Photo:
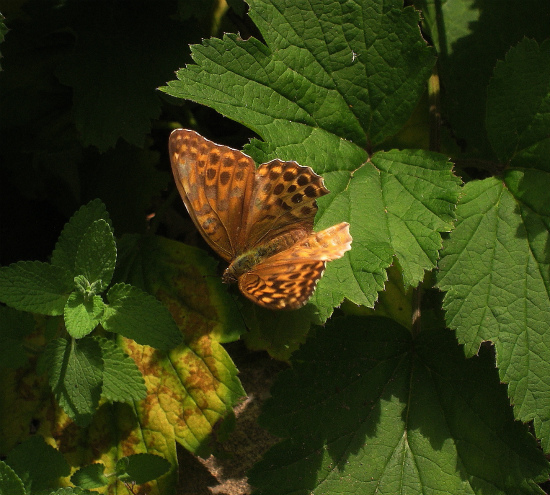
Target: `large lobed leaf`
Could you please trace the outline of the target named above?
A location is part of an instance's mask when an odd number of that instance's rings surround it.
[[[262,32],[266,45],[252,38],[245,41],[234,35],[226,35],[223,40],[213,38],[193,47],[192,57],[196,63],[178,72],[179,82],[172,82],[164,91],[181,98],[188,98],[210,106],[233,119],[243,122],[267,140],[279,146],[292,142],[317,129],[351,141],[362,147],[395,133],[408,118],[424,88],[424,83],[435,60],[432,52],[420,36],[418,28],[418,13],[411,8],[403,9],[401,2],[296,1],[277,1],[255,0],[250,2],[249,15]]]
[[[525,426],[514,420],[504,386],[500,385],[491,353],[487,348],[476,358],[466,359],[450,331],[441,328],[423,332],[415,340],[407,330],[389,319],[377,317],[347,317],[332,320],[293,356],[291,369],[280,374],[260,419],[271,432],[285,440],[270,450],[250,474],[250,482],[257,488],[256,495],[346,493],[355,494],[438,493],[461,494],[487,493],[500,494],[537,494],[541,491],[534,482],[546,479],[548,467],[543,455]]]
[[[193,452],[205,453],[209,450],[208,439],[213,427],[231,413],[234,402],[245,394],[237,377],[237,369],[220,343],[235,340],[243,330],[242,321],[235,310],[233,300],[222,287],[213,262],[200,250],[158,237],[127,236],[121,243],[121,269],[125,279],[155,295],[168,307],[185,338],[185,343],[165,354],[161,354],[146,346],[141,346],[129,341],[123,342],[124,351],[135,360],[144,376],[148,394],[146,400],[138,405],[137,409],[151,442],[164,444],[167,438],[177,441]]]
[[[509,392],[517,417],[524,421],[534,420],[537,434],[545,451],[550,451],[550,346],[548,326],[550,319],[550,204],[547,199],[550,188],[550,168],[548,160],[550,149],[550,72],[548,68],[549,41],[540,46],[532,40],[525,40],[509,52],[505,60],[497,65],[489,91],[487,130],[496,153],[506,167],[501,179],[493,178],[467,184],[457,210],[458,224],[444,247],[440,268],[439,286],[447,292],[444,303],[448,325],[454,328],[468,355],[476,354],[482,341],[490,340],[494,343],[501,380],[509,384]]]
[[[411,8],[402,8],[401,2],[283,1],[250,1],[250,16],[258,26],[265,40],[265,45],[253,38],[243,40],[234,35],[226,35],[222,40],[213,38],[193,47],[191,53],[196,64],[177,71],[178,80],[161,89],[171,95],[205,104],[253,129],[266,141],[254,141],[245,149],[258,163],[277,157],[310,166],[323,175],[331,194],[320,199],[316,223],[319,228],[346,220],[351,223],[352,251],[341,260],[329,263],[325,277],[320,282],[313,301],[320,309],[320,319],[324,321],[345,297],[358,304],[373,305],[386,279],[385,271],[397,256],[404,269],[406,283],[415,285],[422,279],[423,271],[434,267],[440,245],[439,232],[451,230],[451,209],[458,196],[458,184],[444,158],[435,154],[402,151],[373,155],[368,163],[365,149],[370,150],[397,131],[409,117],[423,91],[434,60],[433,53],[422,38],[418,28],[418,13]]]
[[[342,181],[334,191],[342,191],[334,199],[331,205],[321,210],[317,221],[321,227],[334,222],[336,212],[345,211],[345,219],[351,223],[354,240],[347,264],[342,259],[332,263],[332,270],[328,270],[314,297],[320,308],[346,297],[353,302],[372,306],[376,300],[378,291],[383,289],[386,278],[386,269],[392,264],[393,256],[397,258],[402,269],[405,286],[415,286],[423,277],[425,271],[435,266],[442,243],[440,232],[451,231],[455,204],[458,198],[460,181],[452,174],[450,162],[441,155],[420,150],[414,151],[392,151],[375,153],[371,160],[356,171],[347,183]],[[325,290],[325,286],[334,288],[329,292]]]

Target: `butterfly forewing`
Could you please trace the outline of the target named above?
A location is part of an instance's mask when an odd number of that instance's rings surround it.
[[[239,242],[243,221],[248,212],[254,184],[255,167],[252,159],[239,151],[213,143],[193,131],[181,129],[172,132],[169,142],[169,149],[172,168],[179,192],[193,221],[205,239],[220,256],[229,261],[242,252],[244,248]]]

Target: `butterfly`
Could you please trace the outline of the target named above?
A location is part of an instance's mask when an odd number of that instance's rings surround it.
[[[169,137],[169,152],[172,170],[178,190],[193,222],[211,248],[230,264],[221,278],[226,283],[237,283],[241,292],[256,304],[269,309],[297,309],[308,301],[324,271],[326,262],[340,258],[350,249],[352,240],[348,223],[343,222],[319,232],[313,232],[314,217],[317,211],[316,199],[328,193],[322,178],[310,168],[291,161],[273,160],[256,167],[252,158],[240,151],[214,143],[192,130],[175,129]]]

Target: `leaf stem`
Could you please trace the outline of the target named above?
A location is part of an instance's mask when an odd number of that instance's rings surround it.
[[[440,131],[441,125],[440,91],[439,75],[438,74],[436,64],[433,69],[430,77],[428,81],[429,116],[430,139],[429,146],[431,151],[439,152],[441,147]]]

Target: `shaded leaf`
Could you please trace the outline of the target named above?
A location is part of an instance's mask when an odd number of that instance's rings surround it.
[[[109,304],[106,308],[102,320],[102,324],[106,331],[118,333],[139,343],[148,345],[165,350],[171,349],[183,341],[180,332],[169,312],[157,299],[137,288],[126,284],[119,283],[111,287],[107,294]]]
[[[15,309],[49,315],[58,315],[63,314],[64,307],[74,284],[70,273],[64,268],[37,261],[21,261],[5,267],[0,267],[0,300]]]
[[[6,462],[18,475],[24,482],[28,490],[35,492],[51,487],[56,480],[60,477],[67,476],[70,471],[69,465],[61,453],[45,442],[43,437],[39,436],[31,436],[12,450],[6,458]]]
[[[144,233],[150,227],[147,218],[161,191],[165,190],[170,178],[166,170],[161,170],[161,156],[159,152],[146,148],[137,148],[124,142],[118,142],[115,148],[103,153],[96,153],[86,156],[86,160],[81,168],[82,197],[87,198],[100,197],[107,207],[112,223],[113,231],[120,235],[125,232],[139,232]]]
[[[177,13],[174,4],[162,2],[154,5],[143,4],[137,13],[130,4],[106,4],[99,10],[95,4],[69,5],[68,12],[72,15],[71,28],[76,32],[76,45],[72,53],[56,71],[62,83],[72,87],[74,92],[74,118],[84,146],[93,145],[103,152],[115,145],[119,137],[136,146],[143,147],[146,134],[151,130],[151,121],[160,115],[160,102],[154,90],[175,68],[184,61],[187,50],[186,38],[194,31],[191,23],[186,30],[171,18]]]
[[[110,227],[111,221],[102,200],[96,199],[81,207],[75,213],[64,227],[60,235],[53,252],[51,261],[53,265],[63,267],[75,275],[75,266],[78,250],[83,237],[95,221],[100,220],[104,220]]]
[[[3,495],[25,495],[27,493],[21,480],[10,466],[3,461],[0,461],[0,493]]]
[[[501,381],[509,384],[508,390],[517,417],[523,421],[534,420],[537,434],[545,451],[550,451],[550,385],[544,377],[550,374],[550,337],[546,325],[550,318],[550,204],[547,197],[550,184],[550,166],[548,160],[550,141],[544,130],[550,123],[550,73],[538,65],[547,58],[548,42],[544,44],[545,50],[541,51],[535,42],[526,40],[510,51],[505,61],[498,64],[489,91],[488,123],[493,146],[501,158],[510,161],[501,180],[495,178],[467,184],[457,210],[458,224],[445,245],[439,271],[439,287],[447,291],[444,301],[448,326],[457,329],[458,340],[464,343],[467,356],[476,353],[481,342],[488,340],[494,342]],[[509,102],[502,99],[503,94],[510,94],[512,87],[515,93],[514,113],[508,110]],[[530,72],[529,84],[520,74]]]
[[[98,343],[89,337],[77,340],[68,340],[61,338],[49,343],[45,351],[44,364],[48,373],[50,386],[59,404],[63,409],[79,426],[84,427],[89,424],[98,405],[101,391],[102,373],[103,366],[100,349]]]
[[[167,472],[170,468],[170,463],[162,457],[150,454],[137,454],[130,456],[121,458],[117,463],[117,477],[123,481],[134,482],[140,485],[147,482],[158,478]]]
[[[438,73],[441,79],[442,95],[442,115],[452,132],[452,140],[458,142],[463,151],[479,159],[490,159],[494,156],[489,143],[485,121],[485,112],[488,107],[487,89],[496,61],[503,58],[510,47],[516,44],[525,37],[536,39],[540,42],[548,37],[547,20],[550,15],[550,4],[545,0],[535,0],[528,2],[517,2],[505,9],[496,3],[471,0],[436,2],[429,0],[415,0],[415,5],[423,11],[424,27],[431,37],[438,52]],[[513,105],[512,100],[508,100],[511,109]]]
[[[548,130],[550,126],[550,39],[539,46],[536,41],[525,39],[507,53],[504,61],[499,61],[495,68],[488,92],[487,127],[490,141],[499,159],[504,162],[508,162],[518,155],[529,153],[532,158],[542,155],[541,150],[537,152],[537,148],[550,149],[550,138]],[[544,159],[548,158],[545,152]]]
[[[35,330],[35,323],[32,316],[28,313],[18,311],[11,308],[2,306],[0,309],[0,366],[16,369],[24,365],[27,361],[27,354],[24,348],[24,338],[29,334]]]
[[[48,495],[94,495],[98,492],[94,492],[78,487],[63,487],[65,488],[60,488],[55,491],[49,493]]]
[[[105,476],[105,465],[98,463],[79,468],[71,477],[71,482],[81,488],[90,489],[98,488],[107,485],[110,479]]]
[[[314,305],[309,304],[295,311],[271,311],[244,300],[242,312],[250,331],[243,334],[243,338],[249,350],[266,350],[273,358],[281,360],[288,360],[293,352],[305,341],[308,332],[312,323],[319,323],[318,313]]]
[[[179,328],[188,339],[195,339],[208,333],[214,339],[223,342],[235,341],[245,330],[244,324],[233,298],[228,294],[226,286],[221,283],[221,277],[216,269],[218,262],[202,250],[158,236],[134,236],[126,235],[119,242],[119,257],[120,265],[117,269],[116,280],[123,280],[157,296],[169,309]]]
[[[5,18],[4,16],[0,14],[0,42],[1,44],[4,40],[5,35],[8,31],[8,30],[4,22]],[[0,69],[1,71],[1,67],[0,65]],[[0,57],[1,59],[1,55]]]
[[[536,484],[548,476],[548,465],[526,427],[514,420],[505,389],[500,383],[490,352],[482,352],[479,357],[466,360],[451,333],[443,329],[422,333],[414,341],[406,329],[386,318],[347,317],[331,320],[293,356],[292,368],[281,373],[272,390],[273,397],[266,403],[260,420],[273,434],[287,439],[271,449],[250,474],[250,481],[257,489],[257,494],[346,492],[351,493],[402,493],[404,485],[414,494],[444,489],[446,493],[471,494],[489,490],[494,493],[541,493]]]

